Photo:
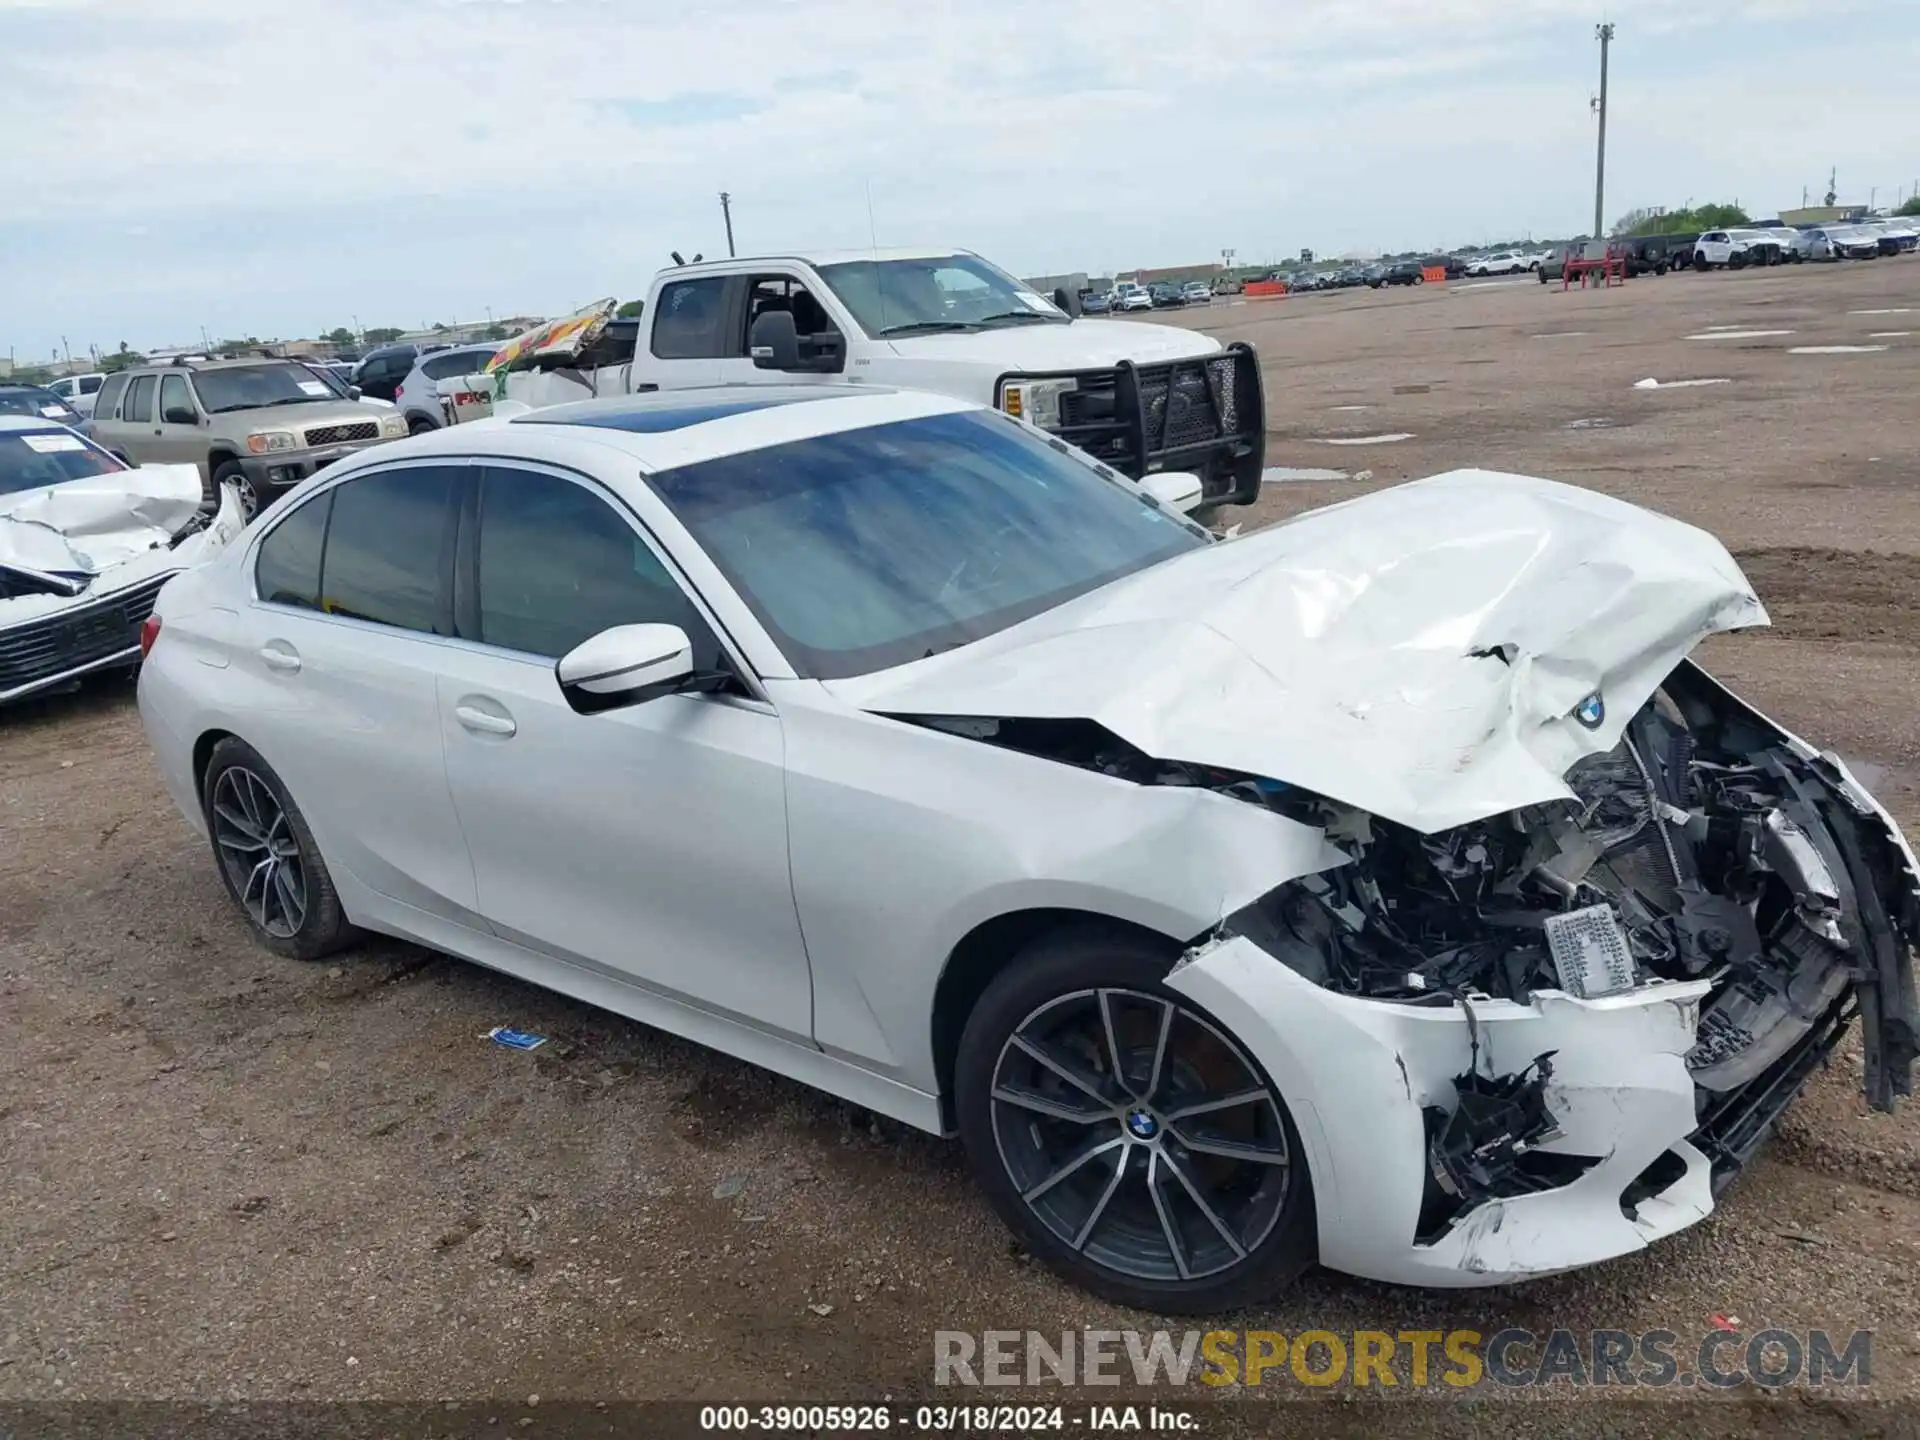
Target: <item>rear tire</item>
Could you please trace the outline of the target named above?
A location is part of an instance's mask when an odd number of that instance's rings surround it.
[[[416,416],[409,420],[409,435],[416,436],[432,432],[438,428],[429,421],[423,418]]]
[[[319,959],[351,943],[358,933],[348,921],[310,828],[280,778],[254,748],[231,736],[215,745],[203,778],[201,799],[216,865],[226,889],[262,946],[282,956],[307,961]]]
[[[1028,946],[989,984],[968,1019],[955,1061],[954,1094],[960,1134],[979,1183],[1003,1219],[1035,1256],[1068,1280],[1109,1300],[1162,1313],[1214,1313],[1268,1300],[1299,1276],[1317,1255],[1317,1221],[1303,1149],[1284,1099],[1242,1044],[1195,1003],[1164,985],[1176,947],[1131,931],[1090,925],[1053,931]]]

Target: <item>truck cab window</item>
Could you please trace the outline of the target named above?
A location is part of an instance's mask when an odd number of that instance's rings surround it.
[[[796,332],[803,337],[839,333],[822,305],[799,281],[787,276],[756,276],[750,282],[744,324],[734,339],[731,355],[742,358],[750,353],[749,342],[754,322],[763,314],[785,310],[793,314]]]
[[[669,282],[662,286],[652,311],[651,354],[660,359],[716,359],[730,354],[726,325],[728,278],[716,276]]]

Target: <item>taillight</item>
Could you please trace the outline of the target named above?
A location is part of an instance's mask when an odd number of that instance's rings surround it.
[[[397,400],[404,392],[404,383],[395,385],[395,399]]]
[[[161,630],[161,618],[156,614],[150,614],[142,623],[139,634],[139,642],[142,660],[147,658]]]

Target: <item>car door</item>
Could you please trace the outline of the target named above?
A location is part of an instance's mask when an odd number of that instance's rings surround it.
[[[114,432],[115,448],[122,452],[136,465],[142,465],[158,458],[154,448],[157,437],[155,400],[158,378],[153,372],[133,375],[121,404],[120,421]]]
[[[811,1036],[811,984],[788,874],[782,724],[769,703],[743,694],[678,694],[596,714],[577,714],[562,697],[553,669],[559,656],[604,628],[623,623],[678,623],[692,639],[696,669],[716,669],[723,659],[713,628],[624,508],[598,487],[569,472],[481,461],[462,550],[461,629],[475,638],[444,653],[438,694],[449,784],[472,857],[481,913],[505,939],[795,1039]]]
[[[845,335],[831,311],[838,308],[837,298],[824,298],[808,287],[797,271],[770,271],[743,277],[744,303],[737,304],[730,313],[727,352],[715,362],[715,380],[723,384],[784,383],[845,383],[846,373],[774,372],[758,369],[750,357],[750,337],[754,321],[763,313],[783,310],[794,316],[796,331],[802,338],[822,334]]]
[[[207,440],[186,373],[163,373],[160,377],[148,457],[153,462],[199,464],[204,472],[208,449]]]
[[[438,460],[397,464],[356,475],[270,514],[253,558],[255,597],[240,620],[228,693],[248,698],[236,724],[281,776],[306,814],[331,868],[390,902],[478,928],[472,866],[448,790],[437,706],[436,655],[453,634],[451,579],[453,534],[467,467]]]

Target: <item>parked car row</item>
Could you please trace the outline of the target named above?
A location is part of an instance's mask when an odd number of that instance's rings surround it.
[[[1794,263],[1859,260],[1910,253],[1920,246],[1920,223],[1900,216],[1853,222],[1790,226],[1774,221],[1714,230],[1621,238],[1608,243],[1608,255],[1620,261],[1628,276],[1663,275],[1674,269],[1741,269]],[[1585,242],[1554,249],[1537,270],[1542,282],[1561,279],[1567,257],[1583,254]]]

